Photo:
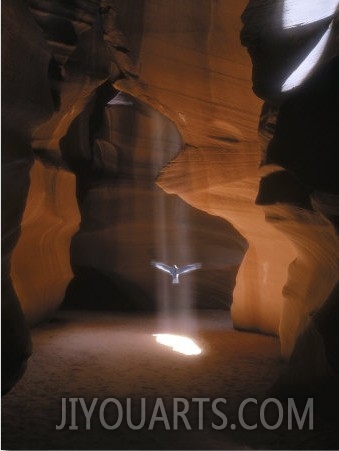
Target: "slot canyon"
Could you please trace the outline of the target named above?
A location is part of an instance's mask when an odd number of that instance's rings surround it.
[[[30,0],[2,0],[2,448],[22,450],[125,449],[338,449],[339,357],[339,8],[337,0]],[[125,416],[126,400],[131,399],[134,423],[140,422],[140,400],[146,400],[146,426],[132,429],[125,419],[113,429],[119,404]],[[292,399],[299,411],[312,416],[312,427],[301,427],[286,416]],[[154,413],[160,398],[178,425],[167,427],[164,409]],[[62,423],[62,399],[78,418],[68,416],[64,428],[56,427]],[[89,407],[95,398],[90,427],[82,403]],[[202,405],[196,399],[205,399],[205,424],[201,427]],[[243,400],[248,400],[242,422],[239,417]],[[216,415],[214,400],[221,400],[218,407],[225,415]],[[258,406],[266,404],[267,423]],[[101,413],[106,400],[107,419]],[[227,414],[228,426],[219,426]]]

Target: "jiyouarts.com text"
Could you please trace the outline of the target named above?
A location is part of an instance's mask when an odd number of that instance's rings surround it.
[[[278,429],[283,423],[287,424],[288,429],[313,429],[313,398],[308,398],[303,408],[297,407],[293,398],[289,398],[287,404],[282,404],[277,398],[269,398],[261,402],[254,398],[248,398],[242,401],[237,410],[237,420],[230,422],[227,413],[227,400],[223,398],[212,399],[208,398],[173,398],[170,407],[161,398],[157,398],[151,402],[146,397],[137,400],[130,398],[123,400],[111,397],[100,401],[97,397],[90,400],[75,397],[61,399],[61,422],[54,427],[58,430],[67,429],[71,430],[90,429],[94,418],[99,421],[103,428],[110,430],[115,430],[122,426],[126,426],[132,430],[146,429],[151,430],[160,425],[167,430],[177,430],[182,427],[188,430],[196,429],[201,430],[208,426],[216,430],[242,428],[246,430],[254,430],[260,425],[268,430]],[[258,421],[249,421],[248,409],[256,408]],[[195,409],[196,414],[194,424],[190,422],[189,414]],[[269,417],[268,411],[275,411],[274,423]],[[208,409],[209,415],[205,414]]]

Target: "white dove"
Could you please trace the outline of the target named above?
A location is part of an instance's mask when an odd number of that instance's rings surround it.
[[[155,261],[151,261],[151,265],[165,272],[169,273],[172,277],[172,283],[175,284],[179,284],[179,276],[182,274],[187,273],[193,271],[202,267],[202,263],[194,263],[179,267],[176,265],[170,266],[164,263]]]

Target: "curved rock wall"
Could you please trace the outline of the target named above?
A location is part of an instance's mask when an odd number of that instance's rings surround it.
[[[21,224],[21,234],[18,242],[13,251],[11,262],[11,278],[26,319],[30,324],[34,324],[44,319],[57,309],[64,297],[65,290],[72,276],[69,258],[70,240],[78,228],[80,217],[75,195],[75,176],[69,172],[59,168],[49,167],[36,160],[30,172],[30,185],[25,208]]]
[[[3,187],[5,211],[3,223],[3,318],[4,324],[3,355],[6,362],[3,380],[3,388],[6,392],[19,376],[30,351],[29,335],[26,321],[33,323],[44,318],[61,302],[71,275],[69,263],[69,241],[75,230],[79,219],[76,203],[75,178],[69,171],[60,152],[60,140],[66,133],[72,121],[82,110],[96,88],[108,78],[116,79],[122,73],[114,61],[119,52],[110,45],[114,32],[114,22],[104,34],[102,26],[110,12],[109,8],[102,10],[100,1],[67,4],[54,2],[16,0],[2,5],[5,11],[3,43],[3,61],[5,69],[3,79]],[[114,37],[120,43],[119,36]]]
[[[311,327],[312,317],[326,301],[339,278],[339,246],[336,228],[339,203],[336,155],[339,144],[337,131],[339,114],[338,105],[339,96],[338,85],[338,29],[333,11],[320,20],[315,17],[310,24],[299,24],[280,32],[266,25],[264,34],[258,29],[258,17],[267,25],[272,14],[281,21],[286,2],[272,2],[269,8],[259,1],[251,1],[243,15],[244,25],[242,36],[244,44],[248,46],[253,63],[254,90],[267,101],[263,110],[260,125],[263,147],[263,152],[261,172],[262,176],[257,203],[263,205],[266,219],[288,238],[297,252],[296,258],[289,264],[288,278],[283,288],[283,306],[279,330],[283,355],[287,357],[292,353],[297,339],[307,327]],[[309,71],[289,90],[284,89],[284,79],[292,60],[297,67],[295,74],[305,62],[307,56],[324,32],[329,34],[327,44]],[[289,4],[289,18],[298,17],[301,11],[296,5]],[[272,48],[272,42],[279,42],[283,51],[278,52]],[[271,61],[269,68],[264,65]],[[276,15],[280,7],[280,16]]]
[[[18,1],[4,2],[2,6],[7,12],[3,21],[2,52],[4,70],[2,78],[3,85],[2,96],[2,201],[3,208],[2,225],[2,325],[2,391],[7,392],[23,372],[26,360],[31,352],[31,347],[28,329],[16,292],[14,291],[10,275],[11,267],[11,256],[20,234],[20,225],[29,188],[29,175],[34,157],[30,144],[31,124],[37,124],[46,119],[51,114],[53,107],[48,81],[44,75],[48,69],[49,55],[46,45],[29,13],[26,3]]]
[[[180,2],[149,0],[56,2],[15,0],[5,2],[4,45],[5,89],[3,95],[4,164],[4,191],[8,201],[4,222],[3,255],[7,356],[10,363],[7,390],[22,370],[22,363],[30,352],[28,334],[18,297],[30,322],[41,320],[60,304],[71,274],[68,256],[69,242],[79,219],[76,200],[82,216],[81,228],[71,244],[72,265],[76,273],[66,296],[73,302],[83,296],[82,284],[86,278],[107,288],[106,305],[112,300],[135,307],[148,308],[169,283],[148,264],[151,259],[169,259],[180,264],[192,258],[203,262],[205,268],[191,276],[192,284],[183,287],[183,300],[190,291],[199,306],[230,304],[223,296],[231,288],[224,277],[231,262],[234,270],[248,247],[237,276],[231,313],[236,327],[280,335],[284,356],[290,356],[299,337],[312,326],[323,332],[314,318],[326,308],[331,311],[337,291],[330,294],[338,279],[338,184],[335,158],[338,147],[338,21],[334,11],[300,29],[289,9],[301,2],[251,0],[244,11],[246,1],[184,0]],[[300,74],[315,46],[320,51],[305,76]],[[252,77],[254,91],[264,102],[259,125],[260,141],[258,146],[257,125],[262,102],[251,93]],[[254,68],[239,41],[240,34],[244,45],[248,47]],[[225,222],[230,220],[247,242]],[[333,341],[325,336],[325,354]],[[190,240],[191,246],[177,245]],[[191,249],[184,256],[183,248]]]
[[[93,155],[85,176],[78,172],[80,205],[82,220],[81,228],[72,241],[72,264],[76,275],[67,292],[65,307],[121,309],[156,309],[161,311],[164,302],[168,309],[186,309],[193,306],[213,308],[229,306],[235,271],[242,259],[245,243],[224,220],[194,209],[177,196],[166,193],[154,183],[161,169],[182,150],[182,141],[175,124],[148,105],[120,91],[105,106],[100,130],[95,133],[92,149]],[[182,278],[180,285],[173,285],[170,277],[151,266],[152,260],[181,265],[199,261],[202,265],[201,270]],[[90,115],[85,113],[63,143],[67,147],[76,134],[80,137],[89,124],[88,119]],[[99,278],[105,285],[105,294],[100,286]],[[86,295],[86,289],[91,285],[91,296]]]
[[[95,1],[81,5],[61,5],[32,0],[27,8],[26,3],[18,1],[8,7],[14,21],[6,20],[13,43],[8,43],[8,64],[18,75],[12,78],[8,69],[6,104],[12,117],[6,119],[9,132],[16,121],[18,133],[27,149],[23,150],[22,159],[18,160],[18,149],[8,148],[8,166],[28,161],[27,170],[33,159],[38,157],[42,163],[35,162],[29,174],[30,190],[26,199],[27,192],[21,191],[22,202],[26,203],[23,220],[18,216],[12,219],[21,227],[21,235],[11,262],[11,272],[14,288],[19,295],[26,315],[31,323],[41,319],[62,301],[65,289],[71,277],[69,262],[69,241],[75,230],[79,217],[76,204],[75,177],[69,171],[60,151],[60,141],[77,115],[82,111],[95,89],[109,77],[115,78],[121,73],[114,61],[114,55],[106,44],[103,32],[97,28],[104,19],[98,15],[101,2]],[[27,54],[26,41],[29,37],[31,63],[20,56]],[[20,68],[27,76],[23,88]],[[19,91],[8,94],[20,86]],[[14,179],[7,179],[9,186]],[[28,258],[34,255],[33,262]]]
[[[258,170],[261,156],[257,141],[257,126],[261,103],[251,92],[251,65],[245,50],[238,41],[241,27],[240,17],[246,2],[181,2],[180,5],[168,2],[147,1],[143,5],[143,19],[141,27],[122,20],[121,25],[125,35],[134,37],[132,42],[138,42],[137,48],[132,51],[142,80],[146,86],[147,100],[159,110],[163,109],[170,118],[176,123],[185,143],[185,148],[161,173],[157,183],[167,192],[177,194],[194,207],[230,221],[246,239],[249,246],[237,276],[237,281],[233,296],[232,315],[236,327],[278,334],[283,298],[282,289],[286,281],[288,264],[296,257],[296,251],[287,238],[265,221],[264,213],[255,204],[260,176]],[[119,81],[118,87],[138,96],[138,89],[123,81]]]
[[[262,176],[256,203],[263,207],[266,219],[290,240],[297,255],[288,266],[288,277],[282,291],[283,298],[279,332],[283,355],[291,358],[287,369],[274,386],[273,395],[298,396],[316,396],[318,405],[326,409],[333,405],[333,393],[337,393],[339,376],[337,356],[338,336],[334,331],[334,324],[338,319],[337,307],[339,268],[339,244],[338,237],[339,189],[336,158],[338,148],[339,104],[338,78],[339,74],[338,9],[329,10],[330,2],[318,2],[314,10],[317,14],[313,17],[301,2],[276,1],[268,3],[258,0],[251,0],[243,15],[242,42],[247,46],[252,59],[254,91],[266,101],[262,110],[259,128],[263,153],[260,172]]]
[[[230,2],[199,2],[199,8],[191,2],[182,2],[181,6],[150,1],[143,3],[142,27],[138,26],[133,29],[128,21],[122,21],[122,28],[138,45],[133,54],[146,88],[149,102],[165,110],[167,115],[177,124],[187,146],[162,172],[158,182],[165,191],[177,194],[193,206],[229,220],[248,241],[249,247],[239,271],[233,296],[232,315],[236,327],[280,334],[283,355],[290,356],[299,335],[309,321],[310,317],[324,302],[337,280],[337,240],[332,218],[324,218],[322,211],[311,205],[319,190],[335,193],[337,182],[333,151],[337,148],[337,89],[334,81],[336,72],[329,73],[327,68],[337,53],[337,25],[332,11],[309,23],[301,31],[296,19],[303,16],[301,2],[293,6],[290,2],[252,0],[242,13],[243,27],[238,21],[245,4]],[[290,76],[325,33],[328,39],[318,62],[315,57],[307,75],[295,81],[296,89],[287,88]],[[241,31],[242,42],[249,50],[253,65],[252,73],[255,92],[266,101],[260,123],[261,149],[257,146],[256,129],[260,105],[250,93],[250,69],[247,58],[234,38]],[[117,86],[138,96],[137,87],[122,81]],[[326,81],[327,91],[320,86]],[[325,155],[320,149],[326,147]]]

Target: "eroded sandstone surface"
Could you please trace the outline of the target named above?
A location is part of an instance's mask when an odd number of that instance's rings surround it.
[[[187,0],[176,2],[153,0],[138,1],[94,0],[73,3],[17,0],[4,2],[3,75],[3,172],[4,188],[3,267],[5,335],[5,358],[9,361],[6,390],[15,382],[30,351],[27,323],[33,324],[46,318],[62,303],[67,288],[66,304],[86,307],[86,287],[105,286],[92,292],[94,298],[101,293],[106,309],[112,304],[136,309],[167,307],[174,297],[187,307],[225,308],[230,305],[233,286],[232,320],[237,328],[279,335],[284,356],[308,354],[294,347],[299,337],[301,349],[318,347],[319,362],[329,362],[332,377],[337,378],[337,362],[333,357],[337,335],[325,329],[326,318],[335,317],[338,275],[338,172],[335,158],[338,150],[338,22],[334,9],[306,24],[302,20],[292,14],[290,1],[231,1]],[[156,272],[149,264],[152,259],[169,260],[170,264],[200,261],[203,267],[186,279],[175,293],[167,276]],[[306,75],[296,78],[307,57],[317,46],[320,55]],[[325,370],[319,377],[327,378]]]

